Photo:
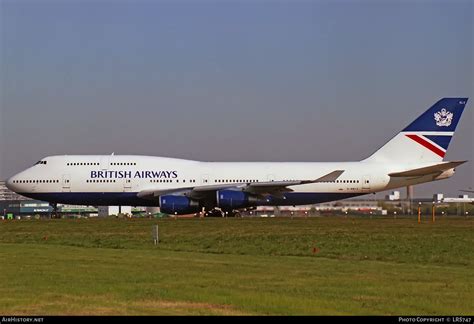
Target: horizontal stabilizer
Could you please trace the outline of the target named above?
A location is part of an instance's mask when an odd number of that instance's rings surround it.
[[[394,177],[403,177],[422,176],[429,175],[446,171],[447,170],[454,168],[468,161],[452,161],[454,162],[450,162],[442,163],[438,164],[427,167],[419,168],[401,172],[397,172],[388,174],[389,176]]]

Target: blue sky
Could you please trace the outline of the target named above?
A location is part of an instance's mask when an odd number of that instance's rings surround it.
[[[374,151],[440,98],[458,96],[471,97],[446,159],[474,159],[473,106],[473,1],[143,1],[0,1],[1,41],[0,178],[8,177],[47,155],[60,154],[141,154],[219,161],[345,161],[362,159]],[[441,190],[456,196],[459,189],[474,186],[474,161],[460,168],[455,177],[446,181],[416,187],[415,193],[428,196]]]

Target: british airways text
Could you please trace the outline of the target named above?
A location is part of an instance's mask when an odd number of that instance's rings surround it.
[[[177,171],[134,171],[136,172],[128,171],[90,171],[90,178],[133,178],[149,178],[164,178],[169,179],[178,178]]]

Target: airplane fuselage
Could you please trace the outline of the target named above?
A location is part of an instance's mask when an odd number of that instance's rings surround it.
[[[9,179],[10,185],[17,192],[25,196],[54,203],[100,205],[158,206],[158,201],[138,197],[137,193],[148,190],[172,190],[180,188],[229,184],[234,185],[257,182],[287,181],[305,179],[316,179],[334,170],[345,170],[338,180],[289,186],[292,191],[286,193],[281,197],[269,197],[259,202],[259,205],[292,205],[313,204],[356,196],[435,180],[433,176],[398,178],[394,180],[387,174],[422,167],[429,164],[400,165],[374,162],[204,162],[189,160],[147,156],[123,155],[70,155],[68,156],[53,156],[42,159],[42,163],[37,164]]]

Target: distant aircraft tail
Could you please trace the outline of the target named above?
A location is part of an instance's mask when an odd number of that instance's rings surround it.
[[[378,150],[364,161],[390,162],[438,162],[442,161],[447,151],[449,145],[468,99],[469,98],[443,98],[437,102],[430,108]]]

